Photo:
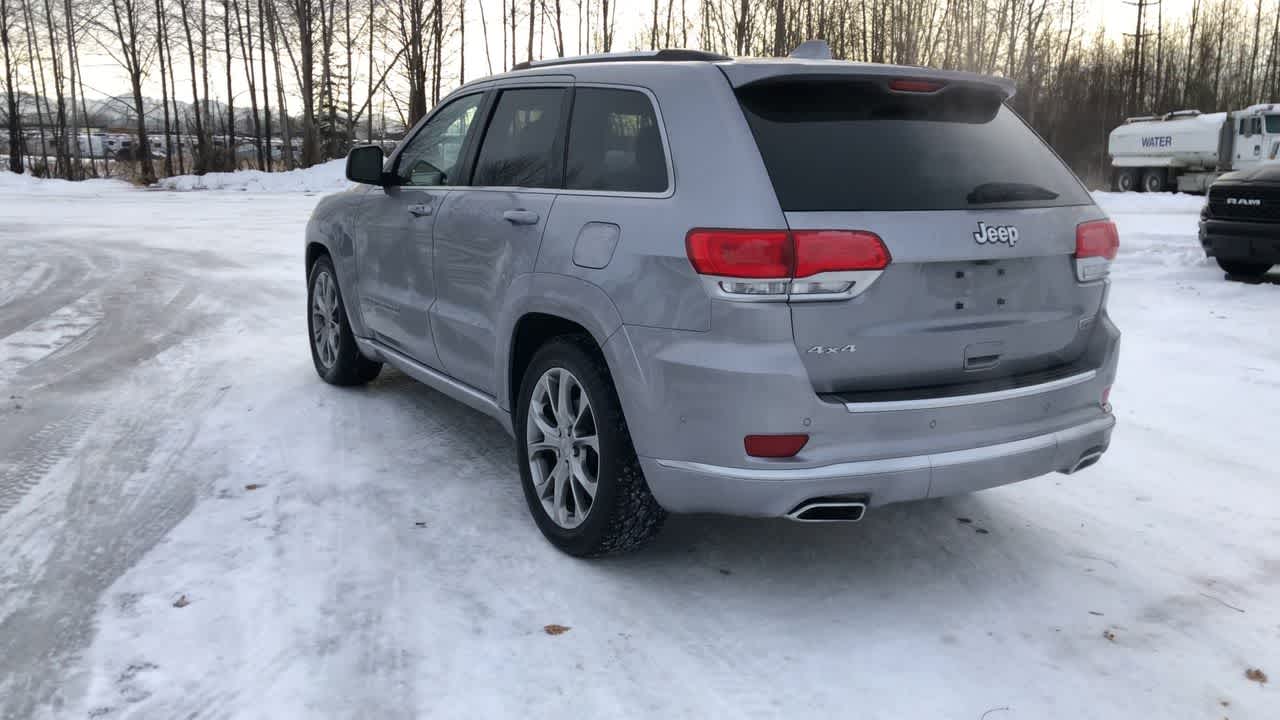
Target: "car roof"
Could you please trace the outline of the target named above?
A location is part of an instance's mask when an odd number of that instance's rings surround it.
[[[469,81],[464,87],[525,78],[546,77],[549,73],[562,74],[583,81],[625,81],[630,71],[645,75],[660,70],[692,71],[696,68],[717,67],[735,87],[791,76],[804,75],[829,78],[844,77],[906,78],[937,81],[997,91],[1007,99],[1014,94],[1016,87],[1011,79],[974,73],[914,66],[836,60],[810,54],[799,56],[767,58],[733,57],[704,51],[681,49],[654,50],[586,55],[518,63],[511,71]]]

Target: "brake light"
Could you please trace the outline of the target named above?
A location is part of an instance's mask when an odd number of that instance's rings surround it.
[[[855,287],[861,291],[892,261],[888,249],[876,234],[865,231],[831,230],[753,230],[696,228],[687,233],[686,246],[689,260],[699,274],[711,277],[721,292],[730,295],[749,295],[761,299],[785,299],[789,296],[805,296],[809,299],[830,299],[834,296],[847,297]]]
[[[699,274],[744,278],[780,278],[789,276],[794,265],[793,245],[787,231],[694,229],[687,234],[686,242],[689,259]]]
[[[1108,275],[1111,262],[1117,256],[1119,245],[1118,231],[1114,223],[1108,220],[1085,222],[1076,227],[1076,272],[1078,280],[1082,282],[1101,279]]]
[[[749,435],[744,438],[744,445],[747,455],[754,457],[777,458],[793,457],[806,445],[809,438],[807,434],[785,434],[783,435]]]
[[[1080,258],[1087,257],[1104,257],[1109,260],[1113,260],[1118,252],[1119,238],[1117,229],[1113,222],[1105,220],[1083,223],[1078,225],[1076,235],[1076,256]]]
[[[794,278],[805,278],[822,272],[883,269],[889,264],[890,258],[889,252],[879,237],[873,233],[862,231],[798,230],[792,233],[795,247],[795,265]]]
[[[894,79],[889,84],[889,89],[898,92],[932,93],[937,91],[944,87],[945,83],[935,81],[912,79]]]

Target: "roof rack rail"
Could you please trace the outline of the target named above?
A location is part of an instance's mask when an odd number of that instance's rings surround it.
[[[686,61],[695,61],[714,62],[732,60],[729,56],[711,52],[683,49],[663,49],[657,50],[620,53],[606,53],[533,61],[520,62],[512,67],[512,71],[563,65],[609,62],[659,61],[671,62]]]

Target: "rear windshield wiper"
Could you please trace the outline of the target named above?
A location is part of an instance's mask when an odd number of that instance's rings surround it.
[[[972,189],[967,196],[967,203],[972,204],[986,204],[1015,201],[1051,200],[1058,198],[1058,193],[1034,184],[1010,182],[991,182],[981,184]]]

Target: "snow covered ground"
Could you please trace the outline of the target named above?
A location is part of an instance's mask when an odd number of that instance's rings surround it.
[[[716,517],[674,517],[652,549],[628,557],[592,562],[570,560],[543,542],[526,513],[509,440],[495,423],[391,371],[359,391],[328,387],[315,377],[306,348],[300,230],[318,195],[225,191],[179,193],[133,189],[121,183],[43,183],[0,173],[0,718],[732,717],[987,718],[1275,718],[1280,677],[1280,481],[1275,444],[1280,397],[1280,273],[1254,285],[1231,282],[1202,257],[1194,237],[1199,198],[1098,194],[1122,230],[1110,307],[1125,334],[1119,381],[1112,396],[1120,422],[1105,460],[1077,476],[1050,476],[965,497],[881,509],[858,525],[821,527]],[[1246,678],[1250,668],[1272,675],[1271,685]]]

